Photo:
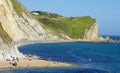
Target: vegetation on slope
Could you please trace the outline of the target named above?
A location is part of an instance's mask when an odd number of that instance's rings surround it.
[[[7,43],[12,42],[12,40],[6,32],[6,30],[5,32],[0,22],[0,36],[3,40],[3,41]]]
[[[22,4],[17,0],[11,0],[13,7],[13,8],[20,18],[22,16],[22,12],[26,12],[24,13],[28,14],[27,10],[22,6],[24,5],[20,5]]]
[[[46,27],[52,29],[52,31],[56,32],[54,33],[59,35],[61,34],[65,34],[72,38],[76,39],[81,38],[83,38],[83,36],[86,30],[87,30],[97,21],[89,16],[75,17],[64,17],[60,15],[54,13],[50,13],[39,11],[33,11],[32,13],[37,20],[39,20],[39,22],[41,22],[45,28]],[[38,15],[34,15],[35,12],[39,14]]]
[[[62,17],[62,16],[54,13],[50,13],[42,11],[33,11],[30,13],[37,13],[41,16],[50,17],[48,18],[53,18]]]

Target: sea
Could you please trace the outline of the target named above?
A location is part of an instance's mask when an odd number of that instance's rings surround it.
[[[0,71],[0,73],[120,73],[120,44],[119,42],[115,43],[105,42],[60,42],[56,43],[41,43],[31,44],[20,46],[18,47],[20,52],[22,52],[24,54],[29,54],[39,56],[44,59],[48,59],[54,61],[60,62],[64,62],[74,64],[76,65],[76,67],[64,68],[36,68],[24,69],[20,69],[8,70]],[[111,36],[111,38],[119,40],[120,38],[120,36]]]

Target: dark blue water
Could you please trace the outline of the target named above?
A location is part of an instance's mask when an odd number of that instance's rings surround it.
[[[120,40],[120,36],[116,36],[106,35],[101,36],[105,38],[107,36],[109,36],[111,39],[116,40]]]
[[[120,73],[120,43],[95,43],[77,42],[70,42],[68,43],[43,43],[27,45],[19,47],[19,49],[22,53],[26,54],[30,54],[40,56],[45,59],[51,58],[51,60],[56,61],[62,61],[75,64],[78,66],[74,68],[46,68],[30,69],[26,69],[10,70],[3,71],[3,73]]]
[[[112,73],[110,71],[106,71],[93,69],[84,69],[80,68],[82,69],[78,68],[34,68],[36,69],[32,68],[34,69],[25,69],[13,70],[9,71],[11,70],[1,71],[0,73]],[[116,73],[117,73],[117,72],[116,71]]]

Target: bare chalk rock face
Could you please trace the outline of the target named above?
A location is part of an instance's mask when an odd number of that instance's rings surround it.
[[[52,35],[50,31],[46,30],[42,27],[40,23],[39,23],[34,19],[33,18],[29,12],[16,0],[0,0],[0,23],[1,27],[4,32],[0,32],[1,33],[0,38],[0,59],[10,59],[10,56],[21,57],[22,57],[24,56],[20,53],[19,52],[15,46],[13,42],[23,41],[26,40],[31,40],[29,41],[36,40],[53,40],[57,39],[57,37]],[[17,12],[14,7],[15,7],[16,4],[20,6],[20,7],[18,8],[22,10]],[[12,40],[11,41],[7,40],[8,39],[4,36],[10,36],[8,37]],[[2,33],[6,33],[7,35],[2,34]],[[6,39],[7,43],[5,41]]]

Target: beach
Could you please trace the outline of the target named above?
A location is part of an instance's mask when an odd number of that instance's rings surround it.
[[[73,67],[74,65],[66,63],[58,62],[49,61],[43,60],[34,59],[30,60],[20,59],[22,60],[18,60],[20,61],[15,63],[17,63],[17,66],[13,66],[13,64],[10,64],[10,61],[0,61],[0,69],[12,69],[25,68],[43,68],[56,67]]]
[[[44,60],[34,59],[30,60],[24,59],[20,59],[18,63],[17,61],[17,66],[16,67],[11,64],[10,63],[9,65],[10,61],[0,61],[0,69],[6,69],[15,68],[13,69],[20,68],[42,68],[47,67],[45,68],[50,67],[71,67],[76,66],[71,64],[60,62],[56,62]],[[13,44],[17,47],[18,47],[30,44],[43,43],[47,43],[45,42],[50,43],[67,42],[75,42],[82,41],[81,42],[85,41],[84,42],[86,41],[84,40],[81,41],[79,38],[79,40],[77,39],[73,39],[75,40],[50,40],[44,41],[46,40],[31,41],[22,41],[14,42]]]
[[[86,42],[86,40],[76,39],[66,40],[60,39],[62,40],[28,40],[30,41],[27,40],[14,42],[13,44],[17,46],[16,47],[27,45],[31,44],[44,43],[56,43],[69,42]],[[88,42],[88,41],[87,40],[87,42]]]
[[[10,64],[11,62],[14,63],[14,61],[8,61],[0,60],[0,69],[10,69],[25,68],[42,68],[57,67],[72,67],[75,65],[71,64],[70,64],[62,62],[58,62],[45,60],[32,58],[32,60],[29,60],[29,57],[27,57],[19,59],[19,62],[15,62],[17,63],[17,66],[13,66],[13,64]],[[38,41],[22,41],[16,42],[13,44],[17,47],[30,44],[43,43],[50,42],[54,43],[52,42],[59,42],[57,41],[53,41],[50,40],[46,41],[40,41],[42,42]],[[62,41],[58,41],[61,42],[72,42],[70,41],[60,40]]]

